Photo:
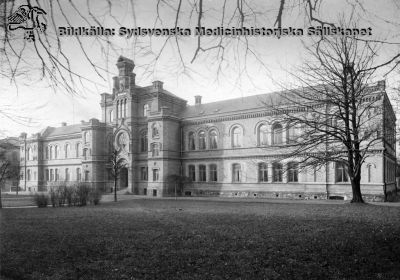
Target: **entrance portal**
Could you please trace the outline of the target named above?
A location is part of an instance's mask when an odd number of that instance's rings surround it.
[[[120,170],[119,183],[119,189],[127,188],[128,186],[128,170],[127,168],[123,168]]]

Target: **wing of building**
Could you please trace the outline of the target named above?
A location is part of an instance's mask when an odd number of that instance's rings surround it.
[[[203,104],[200,96],[195,96],[195,105],[189,106],[186,101],[164,89],[162,81],[154,81],[151,86],[142,87],[135,84],[134,61],[121,56],[116,63],[120,74],[113,81],[113,94],[101,93],[102,118],[71,125],[64,124],[60,127],[49,127],[29,138],[23,133],[19,139],[22,171],[20,185],[27,191],[45,191],[54,186],[85,181],[108,192],[113,185],[109,170],[108,160],[112,150],[118,150],[120,160],[126,164],[119,176],[119,188],[125,188],[135,194],[151,196],[164,196],[173,195],[177,188],[185,195],[254,197],[318,199],[329,197],[351,198],[351,184],[341,165],[334,162],[310,171],[300,170],[295,160],[281,160],[286,146],[289,142],[285,124],[277,113],[267,109],[264,102],[279,101],[280,93],[272,93]],[[378,200],[395,191],[395,146],[391,134],[396,120],[391,106],[386,95],[384,81],[374,87],[373,93],[378,96],[383,109],[381,142],[371,150],[362,170],[362,193],[368,199]]]

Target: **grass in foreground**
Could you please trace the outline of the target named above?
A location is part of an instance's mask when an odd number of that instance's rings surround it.
[[[31,209],[1,209],[1,279],[227,279],[400,279],[400,207],[341,204],[262,203],[238,201],[146,200],[133,200],[104,204],[96,207]]]

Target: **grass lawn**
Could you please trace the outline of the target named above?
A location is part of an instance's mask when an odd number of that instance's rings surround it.
[[[400,279],[400,207],[392,207],[372,205],[292,203],[257,202],[234,200],[228,201],[145,199],[136,199],[113,203],[105,203],[96,207],[31,209],[1,209],[1,279],[8,279]]]

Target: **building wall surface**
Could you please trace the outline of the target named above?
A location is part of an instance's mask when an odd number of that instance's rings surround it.
[[[119,159],[126,165],[119,181],[119,187],[135,194],[154,196],[172,196],[177,185],[184,186],[182,192],[187,195],[208,196],[291,198],[304,199],[323,199],[331,197],[351,198],[351,184],[338,179],[338,165],[333,161],[319,168],[298,168],[295,174],[287,169],[296,159],[284,159],[290,150],[288,128],[281,116],[265,109],[266,98],[276,98],[276,93],[202,104],[200,96],[196,96],[196,105],[188,106],[186,101],[165,90],[161,81],[155,81],[151,86],[141,87],[135,84],[134,62],[121,56],[117,63],[119,74],[114,80],[113,94],[101,93],[102,120],[93,119],[76,125],[63,125],[57,128],[49,127],[29,138],[23,133],[20,138],[22,174],[20,183],[26,190],[35,191],[47,190],[61,182],[70,184],[85,181],[108,192],[113,188],[112,178],[108,175],[110,166],[107,160],[113,149],[119,151]],[[382,122],[382,140],[371,148],[362,170],[361,189],[367,199],[381,200],[388,194],[396,191],[394,170],[395,166],[395,143],[392,137],[395,120],[394,114],[385,92],[385,84],[379,83],[375,91],[383,97],[381,105],[384,110]],[[273,131],[277,125],[282,125],[282,137],[276,141]],[[60,149],[56,158],[49,155],[48,149],[56,146]],[[274,176],[277,162],[282,165],[281,179]],[[59,173],[57,180],[46,173],[56,169]],[[29,159],[23,156],[28,149],[32,149],[33,155]],[[68,144],[70,148],[69,155],[65,157]],[[262,139],[261,134],[264,129],[266,136]],[[67,167],[71,174],[66,178]],[[77,174],[76,169],[80,170],[80,179]],[[28,169],[31,175],[27,181]]]

